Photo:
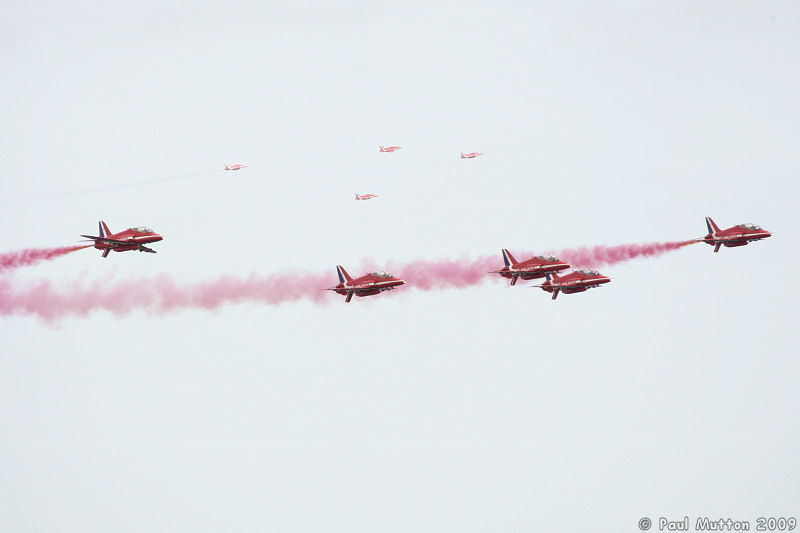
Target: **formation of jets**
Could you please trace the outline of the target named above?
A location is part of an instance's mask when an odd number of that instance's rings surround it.
[[[560,293],[570,294],[581,292],[609,283],[611,279],[595,270],[581,269],[560,276],[558,272],[571,268],[570,264],[552,255],[539,255],[519,262],[507,249],[501,249],[504,267],[491,272],[510,280],[510,285],[514,287],[519,279],[530,280],[545,277],[546,281],[538,285],[531,286],[551,293],[554,301]],[[102,252],[102,257],[106,258],[111,251],[118,252],[137,250],[141,252],[157,253],[145,245],[163,240],[163,236],[144,226],[132,227],[117,233],[112,233],[104,221],[98,221],[99,236],[80,235],[94,242],[94,247]],[[339,282],[336,286],[328,289],[346,297],[344,302],[350,302],[353,295],[361,297],[373,295],[396,288],[407,282],[386,272],[373,272],[354,279],[340,266],[336,266]],[[714,246],[714,252],[718,252],[721,246],[738,247],[772,236],[770,232],[754,224],[744,223],[722,230],[717,225],[710,217],[705,217],[708,235],[694,240]],[[355,200],[366,200],[378,198],[378,194],[355,194]],[[225,164],[225,171],[241,170],[248,164]],[[484,154],[478,152],[460,153],[461,159],[470,159]],[[397,146],[380,147],[380,152],[393,152],[403,147]]]
[[[118,252],[137,250],[141,252],[156,253],[156,251],[143,245],[160,241],[164,238],[150,228],[144,227],[133,227],[117,233],[112,233],[104,221],[99,221],[99,236],[81,235],[81,236],[94,241],[94,247],[103,251],[102,256],[105,259],[111,251]]]
[[[483,153],[477,152],[466,153],[460,152],[460,159],[469,159],[474,158],[478,156],[484,155]],[[391,146],[385,147],[380,144],[379,149],[380,152],[393,152],[403,148],[400,146]]]
[[[699,242],[704,242],[710,245],[714,246],[714,253],[718,252],[721,246],[730,247],[746,246],[749,242],[760,240],[771,236],[770,232],[754,224],[748,223],[742,223],[722,231],[710,217],[706,217],[706,222],[708,233],[705,237],[696,240]]]
[[[540,285],[532,285],[532,287],[539,287],[548,292],[554,293],[552,299],[555,300],[560,292],[568,294],[585,291],[611,281],[610,277],[604,276],[594,270],[577,270],[560,277],[557,272],[571,267],[571,265],[554,256],[548,255],[541,255],[522,261],[517,261],[506,248],[501,250],[505,266],[499,270],[490,272],[499,274],[503,277],[511,279],[511,286],[515,285],[518,279],[528,280],[545,277],[547,281]]]

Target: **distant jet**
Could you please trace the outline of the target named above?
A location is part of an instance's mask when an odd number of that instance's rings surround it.
[[[225,170],[237,170],[248,167],[248,165],[244,164],[239,164],[227,165],[226,163]]]
[[[94,241],[94,247],[103,251],[102,257],[106,258],[110,251],[120,252],[124,251],[137,250],[141,252],[155,253],[157,252],[143,245],[146,244],[160,241],[164,238],[148,227],[137,227],[129,228],[113,235],[104,221],[99,221],[99,236],[80,235]]]
[[[403,148],[400,146],[390,146],[388,147],[380,146],[379,152],[393,152]]]
[[[378,197],[378,195],[370,194],[359,195],[358,193],[355,193],[355,200],[367,200]]]
[[[571,265],[554,256],[548,255],[542,255],[518,262],[507,249],[502,249],[501,251],[505,265],[501,270],[490,272],[500,274],[502,277],[509,278],[513,287],[519,278],[526,280],[545,277],[546,274],[569,268]]]
[[[370,273],[354,279],[349,276],[342,266],[337,266],[337,272],[340,282],[335,287],[326,289],[346,296],[345,302],[349,302],[354,294],[361,297],[378,294],[384,291],[391,290],[405,283],[403,279],[395,277],[391,274],[384,272],[378,272]]]
[[[583,292],[590,288],[598,287],[602,284],[612,281],[609,277],[601,275],[597,270],[577,270],[562,277],[558,276],[556,273],[550,274],[546,274],[547,281],[540,285],[533,285],[530,287],[537,287],[553,294],[552,300],[555,300],[560,292],[567,294]]]
[[[730,247],[746,246],[749,242],[759,240],[770,237],[772,234],[768,231],[756,225],[748,223],[739,224],[722,231],[710,217],[706,217],[707,228],[709,233],[703,238],[696,239],[697,242],[704,242],[710,245],[714,246],[714,253],[718,252],[721,246]]]
[[[474,158],[485,154],[479,152],[475,152],[466,154],[462,153],[460,153],[460,158],[465,159],[470,158]]]

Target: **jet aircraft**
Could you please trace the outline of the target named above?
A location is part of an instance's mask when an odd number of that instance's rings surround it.
[[[390,147],[379,146],[379,151],[382,152],[393,152],[403,148],[400,146],[388,146]]]
[[[375,198],[379,197],[377,196],[379,195],[369,194],[360,195],[357,193],[355,193],[355,200],[367,200]]]
[[[547,281],[540,285],[533,285],[530,287],[538,287],[553,294],[552,300],[555,300],[561,291],[567,294],[583,292],[590,288],[598,287],[602,284],[612,281],[609,277],[601,275],[597,270],[585,270],[576,270],[562,277],[555,273],[551,274],[546,274]]]
[[[337,265],[337,272],[340,283],[333,287],[324,290],[330,290],[342,295],[346,295],[345,302],[349,302],[354,294],[361,297],[378,294],[383,291],[391,290],[405,283],[403,279],[395,277],[391,274],[384,272],[379,272],[369,273],[354,279],[347,273],[343,267]]]
[[[768,231],[756,225],[748,223],[742,223],[722,231],[710,217],[706,217],[707,228],[709,233],[704,237],[696,240],[699,242],[704,242],[710,245],[714,246],[714,253],[718,252],[721,246],[730,247],[746,246],[749,242],[759,240],[770,237],[772,234]]]
[[[237,170],[248,167],[248,165],[244,164],[236,164],[230,165],[226,164],[225,169],[226,170]]]
[[[501,270],[490,272],[500,274],[502,277],[511,279],[511,286],[514,286],[519,278],[527,280],[544,277],[546,274],[569,268],[571,265],[551,255],[542,255],[518,262],[510,253],[507,249],[502,249],[501,251],[505,265]]]
[[[156,253],[157,252],[143,245],[146,244],[160,241],[164,238],[148,227],[134,227],[115,234],[111,233],[104,221],[99,221],[99,236],[81,235],[81,236],[94,241],[94,247],[100,250],[103,250],[102,257],[106,258],[110,251],[120,252],[133,250],[137,250],[141,252]]]
[[[476,152],[464,154],[463,152],[459,154],[461,159],[474,158],[485,154],[478,152]]]

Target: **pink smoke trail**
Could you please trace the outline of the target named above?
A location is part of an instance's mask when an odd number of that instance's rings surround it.
[[[25,266],[29,266],[43,261],[50,260],[75,251],[90,247],[92,245],[85,245],[83,246],[75,246],[51,248],[26,249],[18,251],[0,254],[0,273],[10,270]]]
[[[50,281],[41,281],[20,289],[14,288],[10,280],[0,280],[0,315],[33,314],[49,322],[68,316],[85,316],[96,310],[106,310],[118,315],[124,315],[136,310],[146,310],[161,314],[176,310],[192,308],[215,309],[229,303],[244,303],[249,302],[273,305],[304,299],[321,302],[330,294],[321,288],[332,286],[331,279],[333,275],[293,273],[241,278],[226,275],[210,281],[182,284],[165,275],[152,279],[129,280],[115,283],[77,281],[69,283],[61,289],[56,289]]]
[[[576,268],[584,268],[588,267],[597,268],[614,264],[642,257],[654,257],[670,251],[676,250],[696,242],[697,241],[672,242],[637,244],[630,244],[606,246],[581,247],[562,250],[554,253],[561,258],[570,263]]]
[[[162,314],[182,309],[216,309],[226,304],[251,303],[274,305],[302,300],[319,303],[340,301],[344,297],[321,289],[334,286],[337,280],[332,268],[329,273],[317,274],[297,272],[262,275],[253,274],[248,277],[223,276],[209,281],[190,283],[179,283],[167,275],[152,279],[88,283],[84,280],[69,283],[58,290],[50,281],[43,281],[20,288],[15,287],[10,280],[0,279],[0,316],[27,314],[35,315],[47,321],[54,321],[69,316],[86,316],[95,310],[105,310],[118,315],[125,315],[137,310]],[[503,263],[499,253],[474,259],[460,258],[437,260],[421,260],[404,263],[391,263],[386,265],[408,283],[400,291],[411,289],[426,291],[475,286],[492,279],[503,280],[489,272],[500,268]],[[588,247],[562,250],[558,255],[577,266],[599,267],[648,256],[656,256],[692,243],[680,242]],[[363,261],[360,269],[350,271],[355,278],[370,270],[375,270],[373,261]],[[523,260],[531,256],[520,254],[516,258]]]

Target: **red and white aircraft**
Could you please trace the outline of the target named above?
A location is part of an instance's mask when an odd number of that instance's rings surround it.
[[[226,170],[237,170],[248,167],[248,165],[244,164],[236,164],[230,165],[226,164],[225,169]]]
[[[502,277],[511,279],[511,286],[514,286],[519,278],[527,280],[544,277],[547,273],[552,273],[569,268],[571,265],[554,256],[548,255],[542,255],[518,262],[510,253],[507,249],[501,249],[505,266],[500,270],[490,272],[493,273],[499,273]]]
[[[337,272],[340,282],[335,287],[326,289],[334,291],[339,294],[347,296],[345,302],[349,302],[354,294],[361,297],[378,294],[384,291],[391,290],[398,286],[403,285],[405,281],[390,274],[385,272],[378,272],[370,273],[354,279],[350,277],[343,267],[337,265]]]
[[[164,238],[159,234],[155,233],[152,229],[144,227],[134,227],[115,234],[111,233],[104,221],[99,221],[99,230],[100,236],[80,235],[94,241],[94,247],[103,251],[102,257],[107,257],[110,251],[120,252],[124,251],[137,250],[141,252],[155,253],[157,252],[143,245],[146,244],[160,241]]]
[[[463,152],[459,154],[461,159],[474,158],[485,154],[478,152],[476,152],[465,154]]]
[[[739,224],[722,231],[710,217],[706,217],[707,228],[709,233],[704,237],[696,240],[714,246],[714,253],[718,252],[721,246],[730,247],[746,246],[749,242],[759,240],[770,237],[772,234],[768,231],[756,225],[748,223]]]
[[[601,275],[597,270],[586,270],[576,270],[562,277],[558,276],[556,273],[550,274],[546,274],[547,281],[540,285],[534,285],[530,287],[541,287],[544,291],[553,293],[552,299],[555,300],[561,291],[567,294],[583,292],[590,288],[598,287],[602,284],[612,281],[609,277]]]
[[[403,148],[400,146],[388,146],[390,147],[379,146],[379,151],[382,152],[393,152]]]
[[[370,194],[359,195],[358,193],[355,193],[355,200],[368,200],[370,199],[379,197],[378,195]]]

